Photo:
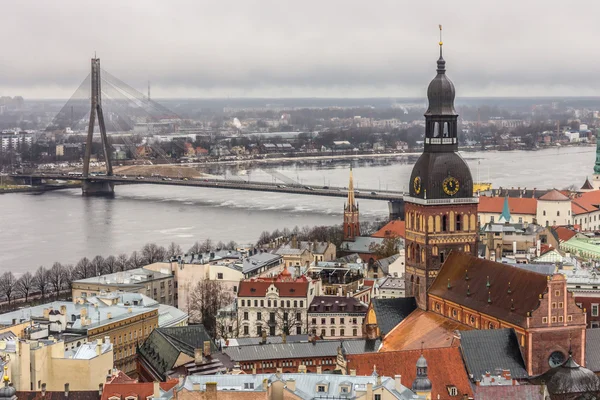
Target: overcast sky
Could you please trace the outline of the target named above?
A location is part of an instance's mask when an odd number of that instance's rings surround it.
[[[434,75],[438,50],[438,23],[444,26],[444,51],[449,77],[455,82],[458,96],[600,96],[600,48],[600,1],[514,0],[495,1],[465,0],[428,1],[424,0],[189,0],[106,0],[98,1],[76,0],[52,1],[21,0],[2,2],[0,58],[0,95],[22,95],[29,98],[69,98],[89,71],[90,59],[96,51],[104,69],[145,93],[146,80],[151,80],[153,97],[403,97],[424,96],[426,87]]]

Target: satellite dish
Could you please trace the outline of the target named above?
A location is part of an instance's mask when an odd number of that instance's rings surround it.
[[[362,261],[360,257],[358,259],[357,257],[356,263],[360,263],[358,264],[362,263]]]

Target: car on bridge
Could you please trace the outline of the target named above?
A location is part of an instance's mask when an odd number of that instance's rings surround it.
[[[373,191],[369,194],[373,195],[377,195],[377,192]]]

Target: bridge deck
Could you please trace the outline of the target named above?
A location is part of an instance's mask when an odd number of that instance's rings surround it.
[[[183,179],[155,177],[145,177],[141,179],[134,177],[110,176],[91,176],[87,179],[80,176],[71,176],[59,174],[30,174],[28,175],[10,175],[14,178],[21,179],[79,181],[87,180],[93,182],[111,182],[121,184],[152,184],[176,186],[204,187],[211,188],[237,190],[243,190],[297,194],[317,196],[342,197],[347,197],[347,189],[339,187],[330,187],[326,188],[308,185],[294,186],[262,182],[247,182],[220,180],[194,179],[183,180]],[[360,199],[391,201],[398,201],[403,199],[404,194],[400,192],[366,190],[362,191],[355,190],[355,198]]]

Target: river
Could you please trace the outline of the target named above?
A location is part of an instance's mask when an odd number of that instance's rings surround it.
[[[129,254],[149,241],[167,246],[171,241],[177,242],[185,251],[195,242],[210,238],[214,241],[254,243],[262,231],[306,226],[341,224],[344,199],[324,197],[197,188],[143,185],[117,186],[115,198],[83,198],[78,188],[35,195],[25,193],[0,195],[0,272],[11,270],[17,275],[42,265],[49,267],[53,262],[74,263],[83,256]],[[587,175],[591,175],[595,157],[595,147],[569,147],[536,151],[486,152],[463,152],[475,180],[490,181],[496,187],[563,188],[573,184],[581,186]],[[360,160],[353,163],[355,186],[362,190],[407,190],[409,177],[415,157],[401,157],[387,160]],[[275,168],[280,173],[303,184],[347,186],[350,160],[332,161],[290,162]],[[361,220],[373,220],[387,218],[387,202],[360,201]],[[252,181],[273,182],[272,176],[260,169],[241,170],[228,168],[228,175],[235,174]],[[223,167],[214,167],[210,173],[223,173]]]

